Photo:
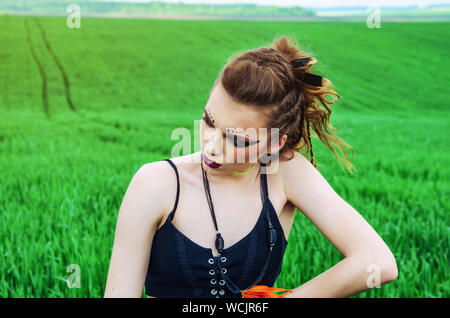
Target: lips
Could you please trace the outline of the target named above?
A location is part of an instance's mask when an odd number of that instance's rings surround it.
[[[221,166],[221,165],[211,160],[204,154],[204,156],[203,154],[204,161],[209,167],[213,168],[217,168]]]

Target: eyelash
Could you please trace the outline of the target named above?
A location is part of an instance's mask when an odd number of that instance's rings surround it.
[[[244,141],[243,144],[240,141],[238,144],[238,138],[235,134],[233,137],[229,137],[230,140],[232,138],[233,143],[235,147],[241,148],[248,147],[250,145],[248,141]],[[205,122],[210,128],[215,128],[213,127],[207,123],[206,118],[203,116],[202,118]]]

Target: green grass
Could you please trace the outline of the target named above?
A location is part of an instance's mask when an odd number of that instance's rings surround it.
[[[81,29],[67,29],[64,18],[38,18],[51,49],[47,48],[35,18],[0,16],[0,231],[0,297],[102,297],[108,270],[118,209],[130,179],[141,165],[169,157],[171,148],[177,141],[169,140],[172,129],[185,126],[193,133],[193,120],[199,120],[210,89],[219,71],[231,54],[256,47],[268,45],[276,35],[294,35],[304,47],[319,57],[318,70],[333,81],[342,98],[333,108],[332,124],[339,129],[335,132],[354,148],[357,175],[353,176],[342,170],[331,152],[318,139],[313,139],[318,168],[333,188],[367,220],[382,237],[396,257],[399,273],[397,280],[352,297],[450,297],[448,248],[449,244],[449,117],[448,106],[450,73],[448,60],[449,42],[445,41],[449,28],[448,23],[383,23],[382,29],[368,29],[364,23],[321,23],[226,21],[182,21],[82,18]],[[298,211],[290,236],[281,274],[275,287],[295,288],[336,264],[343,257],[306,217]],[[71,289],[66,286],[67,266],[78,263],[81,270],[81,287]],[[49,107],[45,112],[42,97],[42,77],[30,50],[30,42],[45,73]],[[70,108],[58,62],[69,81],[69,91],[74,110]]]

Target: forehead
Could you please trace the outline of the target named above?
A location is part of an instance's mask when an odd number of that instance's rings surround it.
[[[209,99],[205,107],[207,113],[214,122],[215,127],[225,130],[227,128],[241,128],[245,130],[249,128],[254,128],[258,134],[259,128],[266,128],[266,121],[263,112],[255,106],[236,103],[219,82],[212,91]]]

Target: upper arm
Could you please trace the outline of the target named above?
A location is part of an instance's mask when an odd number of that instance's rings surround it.
[[[167,179],[167,164],[162,161],[144,164],[132,178],[124,196],[118,214],[113,247],[105,290],[105,297],[136,297],[141,298],[150,256],[151,244],[159,221],[169,206],[168,197],[171,192],[165,184]]]
[[[296,153],[294,158],[284,164],[282,170],[283,186],[288,200],[307,217],[332,244],[346,257],[350,255],[367,255],[393,272],[396,266],[394,257],[388,247],[377,233],[355,209],[338,195],[314,166],[302,154]]]

